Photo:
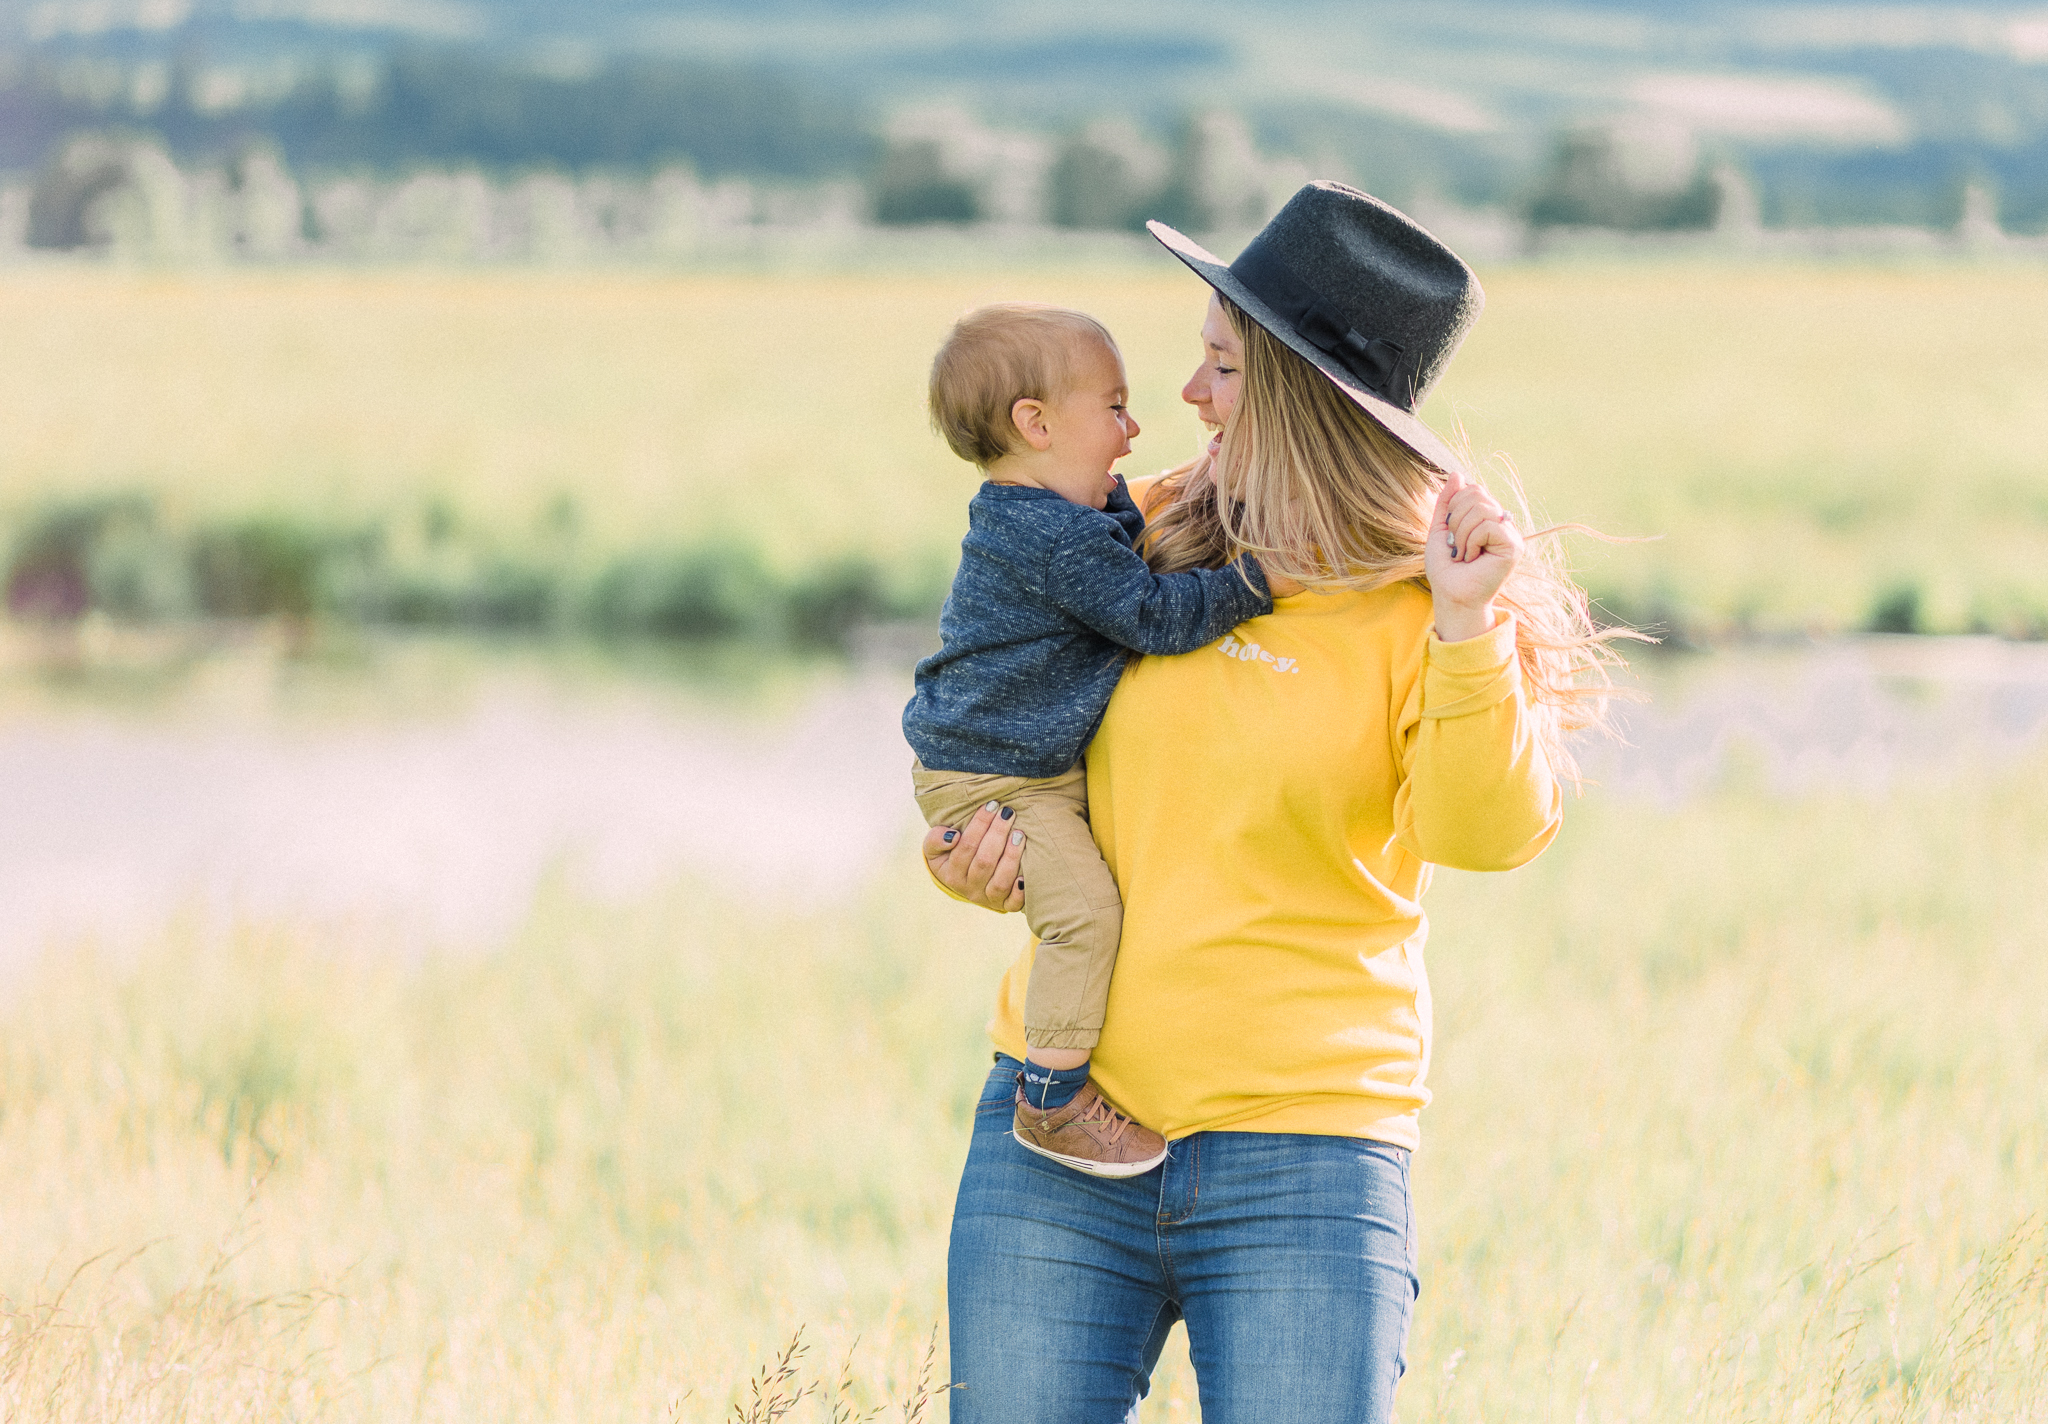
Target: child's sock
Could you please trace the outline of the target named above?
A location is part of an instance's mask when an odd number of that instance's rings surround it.
[[[1086,1062],[1072,1069],[1056,1069],[1026,1061],[1023,1072],[1023,1088],[1026,1099],[1034,1108],[1048,1112],[1066,1106],[1089,1080],[1090,1068]]]

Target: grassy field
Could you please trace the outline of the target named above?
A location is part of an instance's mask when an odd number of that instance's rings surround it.
[[[59,268],[11,272],[0,293],[0,521],[22,558],[73,559],[113,611],[363,609],[402,621],[548,622],[571,604],[617,624],[719,632],[757,595],[882,612],[928,610],[949,568],[972,478],[924,428],[920,394],[928,356],[952,316],[980,300],[1027,296],[1094,310],[1123,340],[1144,432],[1127,470],[1143,473],[1183,459],[1200,436],[1175,394],[1195,358],[1202,289],[1163,257],[1155,268],[1067,273],[750,277],[607,273],[270,272],[177,275]],[[1542,512],[1658,543],[1579,547],[1588,580],[1619,614],[1715,633],[1860,627],[2048,633],[2048,509],[2039,460],[2048,429],[2048,272],[2020,267],[1784,268],[1648,265],[1521,267],[1489,274],[1490,308],[1429,414],[1441,426],[1462,422],[1476,450],[1511,455]],[[92,500],[139,495],[115,518]],[[294,585],[293,560],[326,562]]]
[[[788,1419],[937,1418],[942,1403],[911,1404],[946,1368],[923,1360],[942,1302],[943,1235],[984,1053],[978,1027],[1019,925],[944,902],[906,862],[850,904],[813,914],[735,901],[695,884],[616,910],[550,890],[502,953],[398,963],[374,934],[252,923],[228,934],[174,926],[137,962],[115,965],[62,945],[0,999],[0,1419],[724,1420],[772,1417],[748,1390],[801,1326],[806,1350],[774,1392],[821,1385]],[[1548,856],[1510,877],[1445,876],[1431,898],[1439,1039],[1417,1178],[1425,1281],[1400,1406],[1404,1420],[2012,1420],[2048,1414],[2048,959],[2048,761],[1887,792],[1780,800],[1736,773],[1694,805],[1664,812],[1588,799]],[[1145,1412],[1149,1421],[1193,1419],[1192,1383],[1177,1339]]]

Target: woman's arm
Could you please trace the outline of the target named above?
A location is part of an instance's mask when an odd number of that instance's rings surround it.
[[[1449,644],[1433,634],[1428,637],[1420,674],[1399,716],[1403,775],[1393,803],[1397,841],[1422,860],[1452,868],[1487,871],[1510,869],[1529,861],[1548,844],[1561,824],[1562,794],[1551,771],[1536,717],[1523,692],[1512,617],[1506,617],[1481,636]]]
[[[1471,870],[1505,870],[1527,862],[1549,844],[1561,822],[1561,797],[1522,686],[1514,620],[1495,607],[1494,598],[1523,552],[1523,540],[1500,505],[1481,487],[1451,474],[1438,494],[1424,561],[1432,593],[1433,633],[1427,638],[1421,674],[1400,716],[1403,775],[1395,800],[1397,840],[1412,853],[1431,863]]]

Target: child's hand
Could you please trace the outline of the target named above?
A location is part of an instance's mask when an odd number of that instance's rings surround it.
[[[1005,815],[985,805],[958,832],[945,827],[932,827],[921,846],[933,877],[962,900],[1005,914],[1023,909],[1025,896],[1019,873],[1025,840],[1023,832]]]
[[[1425,553],[1425,570],[1433,595],[1437,636],[1444,641],[1460,641],[1489,632],[1495,622],[1491,601],[1523,554],[1524,540],[1499,502],[1481,486],[1457,474],[1447,475],[1435,502]]]

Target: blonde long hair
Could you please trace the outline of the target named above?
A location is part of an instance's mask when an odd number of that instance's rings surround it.
[[[1214,460],[1207,455],[1166,473],[1166,503],[1150,518],[1140,550],[1156,572],[1223,566],[1242,553],[1255,554],[1266,571],[1316,589],[1372,589],[1408,579],[1424,586],[1424,551],[1441,473],[1385,431],[1326,377],[1225,299],[1222,308],[1244,344],[1243,386]],[[1585,728],[1606,729],[1613,669],[1623,664],[1615,640],[1648,640],[1633,629],[1596,626],[1586,596],[1572,579],[1556,534],[1585,527],[1566,524],[1528,534],[1525,552],[1496,599],[1516,617],[1517,655],[1532,705],[1544,712],[1540,733],[1554,768],[1576,780],[1576,767],[1562,734]],[[1529,522],[1526,500],[1511,469],[1503,469],[1524,524]]]

